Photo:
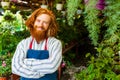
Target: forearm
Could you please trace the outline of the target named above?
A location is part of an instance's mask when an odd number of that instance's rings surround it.
[[[40,74],[38,74],[40,73],[36,71],[36,72],[28,70],[22,67],[18,68],[16,66],[12,66],[12,73],[16,74],[23,77],[30,78],[39,78],[43,76]]]
[[[31,59],[28,60],[27,58],[25,61],[28,61],[27,66],[31,67],[32,70],[37,71],[41,73],[47,74],[55,72],[58,68],[59,67],[62,60],[62,56],[58,57],[57,56],[54,58],[49,59],[45,60],[41,60]],[[31,60],[31,64],[30,62]],[[32,64],[32,62],[33,62],[33,63]]]
[[[41,73],[47,74],[55,72],[58,68],[59,67],[62,60],[62,56],[57,54],[58,55],[55,55],[51,57],[48,59],[39,60],[37,59],[30,59],[32,58],[26,59],[24,60],[26,65],[30,67],[31,67],[32,70],[39,71]]]
[[[12,73],[16,74],[23,77],[30,78],[39,78],[43,76],[43,74],[40,74],[40,73],[36,71],[31,69],[31,67],[26,65],[27,64],[24,64],[25,53],[21,50],[19,49],[21,48],[17,48],[13,57],[12,62]]]
[[[55,41],[51,43],[49,49],[49,58],[47,59],[38,60],[40,59],[34,59],[28,58],[24,60],[24,62],[26,65],[31,67],[31,69],[37,71],[41,73],[47,74],[55,72],[58,68],[59,67],[62,60],[62,46],[60,41],[56,41],[55,43]]]
[[[37,71],[45,74],[49,74],[54,72],[57,71],[61,63],[62,59],[61,57],[60,59],[59,59],[55,61],[52,61],[51,59],[50,63],[46,63],[32,67],[32,70],[37,70]],[[38,66],[39,66],[39,67],[38,68]]]

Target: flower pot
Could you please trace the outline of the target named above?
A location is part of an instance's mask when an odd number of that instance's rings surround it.
[[[1,2],[1,6],[4,7],[5,6],[9,6],[10,4],[10,2]]]
[[[21,77],[15,74],[12,74],[11,76],[11,80],[19,80],[20,78]]]
[[[0,80],[7,80],[7,78],[5,77],[0,77]]]
[[[58,10],[62,10],[63,8],[63,4],[59,3],[56,4],[56,9]]]
[[[43,4],[42,3],[41,8],[48,8],[48,5]]]
[[[10,4],[10,2],[1,2],[2,9],[3,8],[9,8]]]

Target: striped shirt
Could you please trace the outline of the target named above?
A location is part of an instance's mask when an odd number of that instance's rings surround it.
[[[58,68],[59,67],[62,60],[62,46],[61,41],[53,37],[49,37],[48,40],[47,44],[47,48],[49,52],[49,57],[48,59],[44,59],[42,60],[30,58],[26,58],[27,52],[29,48],[30,42],[32,41],[32,37],[31,36],[27,38],[22,40],[17,46],[17,47],[12,59],[12,73],[19,75],[23,77],[30,78],[39,78],[45,75],[45,74],[49,74],[55,72]],[[44,50],[45,42],[45,40],[42,41],[38,44],[34,38],[32,45],[32,49],[37,50]]]

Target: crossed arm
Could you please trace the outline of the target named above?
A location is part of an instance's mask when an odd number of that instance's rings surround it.
[[[26,58],[26,52],[22,46],[23,46],[23,43],[22,42],[19,44],[18,45],[12,60],[12,72],[15,74],[19,75],[23,77],[30,78],[39,78],[45,75],[46,74],[52,73],[56,71],[58,68],[62,60],[62,53],[61,55],[62,51],[62,47],[61,42],[58,41],[54,43],[50,46],[51,51],[50,49],[50,54],[51,54],[49,58],[49,59],[40,60],[36,59]]]

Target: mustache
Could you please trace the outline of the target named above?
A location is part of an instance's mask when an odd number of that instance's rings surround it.
[[[35,24],[34,29],[38,28],[42,28],[40,29],[44,30],[46,29],[42,26],[36,26]]]

